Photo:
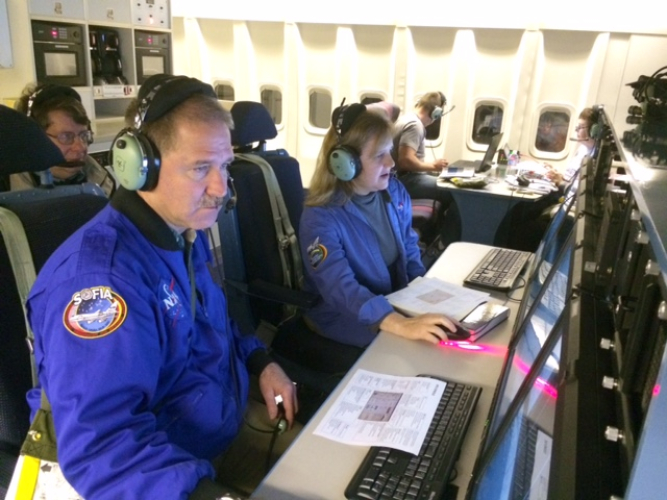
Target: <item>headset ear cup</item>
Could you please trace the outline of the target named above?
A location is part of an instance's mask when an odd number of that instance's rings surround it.
[[[431,120],[436,121],[441,118],[444,112],[443,108],[439,106],[436,106],[431,113]]]
[[[358,154],[350,148],[345,146],[338,146],[332,150],[329,156],[328,166],[330,171],[334,176],[343,181],[349,181],[357,177],[361,172],[361,160]]]
[[[152,190],[157,184],[160,161],[159,156],[156,156],[157,149],[153,147],[150,140],[135,128],[125,128],[113,140],[110,150],[111,157],[110,162],[116,177],[121,185],[128,190]]]

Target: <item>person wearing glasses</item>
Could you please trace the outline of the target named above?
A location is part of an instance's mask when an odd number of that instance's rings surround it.
[[[66,161],[64,164],[52,166],[49,170],[54,185],[69,185],[90,182],[98,184],[109,197],[115,189],[115,180],[101,165],[88,155],[88,147],[93,141],[93,134],[90,127],[90,121],[82,104],[80,95],[70,87],[52,84],[27,85],[16,107],[39,124],[50,138],[60,149]],[[40,185],[44,182],[43,178],[33,173],[26,172],[10,176],[10,190],[30,189]]]

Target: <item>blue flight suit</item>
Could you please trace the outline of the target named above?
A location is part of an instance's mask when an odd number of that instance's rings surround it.
[[[365,347],[372,341],[377,333],[379,324],[393,309],[384,295],[405,287],[413,279],[426,273],[420,257],[417,234],[412,230],[411,200],[403,185],[392,176],[387,190],[382,193],[399,251],[399,256],[394,269],[394,282],[392,286],[392,273],[384,263],[377,238],[368,221],[351,201],[344,202],[334,201],[325,206],[305,208],[300,221],[299,238],[306,270],[305,289],[320,295],[322,299],[314,308],[308,311],[307,316],[317,327],[322,335],[342,343]]]
[[[67,480],[85,498],[185,498],[215,473],[209,461],[225,450],[240,429],[249,386],[249,370],[258,374],[270,361],[261,342],[253,336],[242,336],[227,316],[226,299],[206,268],[210,253],[205,235],[199,232],[191,251],[196,289],[196,316],[194,321],[191,312],[191,284],[183,251],[170,227],[135,193],[120,189],[109,205],[69,239],[52,256],[41,271],[28,299],[28,317],[35,334],[35,353],[40,382],[52,406],[60,464]],[[39,405],[39,389],[28,394],[34,414]]]

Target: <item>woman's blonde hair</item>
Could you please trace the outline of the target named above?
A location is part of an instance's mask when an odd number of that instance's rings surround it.
[[[380,141],[391,140],[392,136],[392,124],[380,114],[364,110],[354,121],[347,132],[340,138],[334,127],[330,127],[323,141],[318,157],[315,170],[311,182],[308,196],[305,202],[306,206],[323,206],[332,201],[335,197],[340,196],[341,204],[347,201],[353,193],[352,181],[344,181],[337,178],[331,171],[329,167],[329,156],[335,147],[344,146],[360,156],[365,146],[371,143],[376,144]]]

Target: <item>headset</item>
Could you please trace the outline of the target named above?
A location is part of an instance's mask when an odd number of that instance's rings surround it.
[[[430,118],[434,121],[436,121],[442,117],[445,113],[444,108],[447,104],[447,100],[445,96],[442,92],[438,91],[438,93],[441,99],[441,106],[435,106],[433,110],[432,110],[430,114]]]
[[[56,84],[47,84],[33,91],[28,98],[27,103],[26,116],[33,119],[33,107],[39,108],[44,103],[56,97],[69,97],[75,99],[81,104],[82,100],[80,95],[77,91],[70,87]]]
[[[344,98],[340,106],[335,109],[332,114],[332,125],[338,137],[338,143],[330,152],[328,156],[328,169],[338,179],[344,181],[351,181],[360,175],[362,168],[362,164],[359,152],[350,146],[340,144],[344,135],[347,133],[354,122],[360,114],[366,111],[366,106],[362,104],[356,103],[346,106]]]
[[[155,188],[158,181],[161,162],[160,152],[154,143],[143,131],[144,124],[156,121],[192,95],[201,94],[218,99],[217,95],[211,86],[194,78],[161,74],[156,74],[146,80],[139,90],[137,111],[134,120],[134,126],[125,128],[118,133],[111,144],[109,161],[115,175],[121,186],[128,190],[138,190],[149,191]],[[228,178],[228,183],[232,196],[227,200],[226,210],[233,208],[236,198],[232,182]]]
[[[591,139],[597,140],[602,134],[602,129],[604,128],[600,125],[601,111],[601,106],[595,105],[593,107],[593,111],[590,118],[589,137]]]

